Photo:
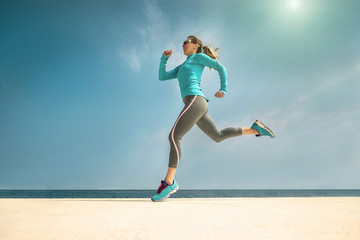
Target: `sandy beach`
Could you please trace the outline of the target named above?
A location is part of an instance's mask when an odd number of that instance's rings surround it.
[[[148,199],[0,199],[0,239],[31,239],[64,239],[68,240],[77,239],[119,239],[123,240],[130,239],[260,239],[268,240],[295,239],[338,240],[343,239],[360,240],[360,197],[324,197],[322,198],[239,198],[217,199],[169,199],[165,202],[155,204]]]

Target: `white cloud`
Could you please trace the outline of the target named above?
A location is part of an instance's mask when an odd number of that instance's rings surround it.
[[[135,72],[139,72],[141,67],[141,64],[140,59],[138,54],[139,54],[135,48],[133,48],[126,51],[122,51],[120,52],[120,56],[128,63],[130,68]]]
[[[168,32],[169,28],[166,17],[158,7],[156,1],[152,1],[146,0],[145,3],[145,11],[147,22],[146,26],[144,27],[145,31],[143,37],[145,37],[145,39],[143,40],[154,42],[160,39],[165,39],[163,38]]]
[[[135,25],[134,28],[135,33],[138,34],[140,41],[132,43],[135,44],[130,48],[126,46],[121,47],[126,49],[121,49],[120,54],[121,58],[127,62],[132,70],[136,72],[139,72],[143,63],[147,62],[149,57],[156,53],[151,52],[159,48],[159,43],[164,42],[165,37],[167,34],[171,34],[169,26],[168,26],[166,17],[158,7],[156,1],[150,1],[146,0],[144,3],[144,9],[143,9],[146,22],[144,25]],[[161,54],[159,53],[159,59]]]
[[[284,129],[288,127],[291,123],[301,121],[308,120],[310,115],[316,115],[323,114],[320,112],[316,113],[310,112],[305,105],[314,101],[314,98],[336,88],[341,84],[342,85],[347,84],[348,81],[353,81],[353,79],[360,79],[360,69],[358,65],[355,66],[346,71],[341,71],[341,73],[331,78],[325,80],[311,91],[299,96],[292,101],[284,105],[271,109],[268,113],[264,115],[264,119],[267,119],[271,122],[275,123],[278,129]],[[344,111],[346,112],[349,110],[344,105]]]
[[[171,59],[168,63],[169,69],[179,65],[186,59],[182,51],[182,42],[189,34],[195,34],[206,41],[203,42],[215,47],[217,44],[222,42],[221,34],[216,32],[216,28],[212,27],[210,30],[207,26],[203,26],[199,20],[198,24],[194,23],[190,27],[187,21],[183,24],[179,24],[177,28],[171,28],[169,24],[168,25],[169,20],[167,16],[160,8],[157,1],[144,0],[143,10],[146,22],[144,25],[135,25],[134,30],[141,40],[130,48],[127,45],[125,50],[121,50],[120,56],[129,64],[131,69],[136,72],[139,72],[143,63],[149,61],[149,57],[156,55],[158,59],[164,50],[169,49],[173,49],[173,53]],[[218,42],[213,42],[215,38]]]

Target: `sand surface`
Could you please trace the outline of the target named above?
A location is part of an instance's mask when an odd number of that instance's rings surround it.
[[[16,240],[27,239],[64,239],[68,240],[77,239],[95,240],[104,239],[179,239],[183,240],[202,239],[207,239],[276,240],[284,239],[289,240],[303,239],[308,240],[326,240],[339,239],[360,240],[360,197],[333,197],[329,198],[241,198],[219,199],[169,199],[165,202],[155,204],[148,199],[0,199],[0,239],[12,239]]]

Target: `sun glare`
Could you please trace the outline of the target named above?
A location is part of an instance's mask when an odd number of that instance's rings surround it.
[[[300,4],[300,1],[298,0],[290,0],[289,3],[290,8],[294,10],[298,9]]]

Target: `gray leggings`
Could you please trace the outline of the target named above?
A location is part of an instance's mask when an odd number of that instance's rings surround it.
[[[218,142],[225,140],[225,139],[242,135],[242,128],[227,128],[222,130],[218,130],[214,122],[208,114],[208,105],[206,99],[201,96],[192,95],[184,98],[184,108],[177,119],[169,135],[170,146],[169,167],[177,168],[181,155],[181,142],[182,138],[195,124],[207,135],[215,141]]]

